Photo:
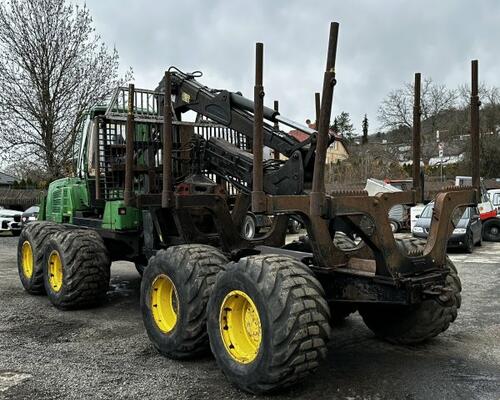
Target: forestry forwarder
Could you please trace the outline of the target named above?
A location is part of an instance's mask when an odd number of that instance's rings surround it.
[[[133,260],[142,274],[141,306],[145,327],[156,349],[170,358],[194,357],[211,349],[218,363],[229,380],[247,392],[261,393],[285,387],[311,374],[326,355],[331,323],[358,309],[368,327],[378,336],[394,343],[418,343],[441,333],[455,320],[460,303],[460,283],[457,272],[445,253],[447,240],[455,225],[451,218],[454,208],[476,205],[479,197],[477,61],[472,62],[471,130],[473,187],[445,189],[436,196],[431,230],[426,244],[394,239],[388,220],[388,210],[395,204],[414,204],[421,200],[420,159],[420,74],[415,74],[413,191],[368,196],[365,192],[324,192],[325,151],[330,143],[329,128],[334,86],[338,23],[332,23],[321,104],[317,101],[318,132],[283,118],[277,111],[263,107],[263,45],[257,44],[254,102],[236,93],[210,89],[196,82],[199,73],[187,74],[170,68],[157,91],[118,89],[107,108],[94,110],[83,133],[78,176],[53,182],[41,207],[39,222],[29,224],[20,236],[18,251],[19,275],[28,293],[46,293],[54,306],[65,309],[95,305],[104,299],[108,290],[111,260]],[[264,237],[249,241],[241,237],[239,228],[250,204],[253,212],[273,216],[273,227]],[[285,245],[287,222],[290,215],[301,217],[310,240]],[[279,122],[310,134],[309,140],[301,143],[279,129]],[[287,161],[263,160],[263,145],[289,157]],[[182,114],[191,110],[198,114],[195,122],[182,121]],[[356,234],[362,242],[349,242],[346,235]],[[237,191],[235,203],[227,193]]]

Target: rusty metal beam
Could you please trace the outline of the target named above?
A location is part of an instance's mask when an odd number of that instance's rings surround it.
[[[162,192],[162,207],[167,208],[171,206],[173,193],[172,191],[173,187],[172,166],[172,134],[173,136],[172,127],[172,118],[171,85],[171,73],[167,70],[165,74],[164,105],[163,141],[163,168],[162,185],[163,185]]]
[[[321,110],[319,122],[313,177],[311,196],[311,215],[323,215],[325,212],[325,185],[324,181],[325,171],[326,153],[329,141],[329,130],[330,118],[333,100],[334,87],[336,83],[335,74],[335,66],[338,36],[339,23],[332,22],[330,26],[330,30],[326,69],[324,74],[322,95],[321,98]]]
[[[266,198],[263,189],[263,121],[264,103],[263,72],[263,43],[256,43],[255,83],[254,90],[254,125],[253,152],[252,207],[252,212],[264,212],[266,205]]]
[[[472,166],[472,186],[477,190],[477,201],[480,202],[480,161],[479,138],[480,135],[479,130],[479,112],[480,102],[478,92],[478,60],[473,60],[471,63],[471,92],[470,115],[471,154],[472,156],[471,162]]]
[[[133,190],[133,175],[134,173],[133,168],[134,146],[134,133],[135,129],[134,114],[134,105],[135,89],[133,84],[129,84],[128,97],[128,108],[126,130],[126,153],[125,176],[124,202],[126,206],[132,206]]]
[[[421,155],[421,73],[415,73],[414,88],[413,124],[413,145],[412,143],[413,151],[413,189],[416,192],[418,201],[422,201],[422,195],[420,167]]]
[[[321,106],[320,99],[320,94],[321,93],[317,92],[315,94],[315,128],[317,131],[319,123]]]

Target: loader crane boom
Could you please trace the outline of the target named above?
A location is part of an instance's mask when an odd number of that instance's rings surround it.
[[[317,131],[283,116],[276,110],[264,106],[263,145],[287,157],[287,161],[268,160],[265,164],[264,183],[266,194],[302,194],[311,186],[317,135]],[[226,90],[212,89],[202,84],[195,79],[201,76],[201,72],[185,73],[171,66],[172,94],[175,98],[172,105],[177,120],[181,120],[183,112],[192,111],[203,117],[243,134],[251,141],[253,140],[254,110],[254,102],[240,94]],[[253,166],[253,157],[251,153],[243,151],[234,145],[222,139],[211,138],[206,141],[206,158],[200,162],[208,170],[237,186],[242,191],[249,192],[251,187],[251,173]],[[279,123],[306,133],[309,137],[302,142],[276,127]],[[156,91],[163,92],[165,79],[162,79]],[[232,179],[229,172],[238,174],[237,179]]]

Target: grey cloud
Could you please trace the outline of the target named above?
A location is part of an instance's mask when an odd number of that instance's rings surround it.
[[[500,85],[498,72],[499,58],[500,1],[486,0],[481,2],[461,1],[301,1],[237,0],[187,1],[87,0],[98,31],[108,45],[116,45],[124,67],[132,66],[138,86],[155,87],[166,67],[176,65],[185,70],[201,69],[204,73],[203,82],[210,86],[239,90],[248,95],[252,95],[254,43],[262,40],[265,45],[265,71],[266,103],[270,105],[274,99],[279,99],[282,112],[292,118],[302,121],[314,115],[314,92],[320,90],[325,60],[329,22],[335,20],[341,22],[337,63],[338,85],[335,92],[334,113],[349,111],[359,133],[362,116],[368,113],[372,130],[377,128],[376,113],[379,103],[389,90],[399,87],[418,71],[450,86],[455,86],[469,80],[469,61],[479,57],[481,78],[491,84]]]

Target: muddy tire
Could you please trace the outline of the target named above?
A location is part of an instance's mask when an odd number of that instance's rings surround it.
[[[288,225],[288,233],[292,234],[296,234],[300,233],[301,227],[302,229],[302,225],[298,220],[291,218],[290,219]]]
[[[65,310],[93,307],[100,304],[105,298],[109,287],[110,273],[110,257],[103,241],[99,234],[92,230],[76,229],[63,231],[51,236],[45,248],[44,257],[44,281],[45,289],[50,300],[55,307]]]
[[[27,225],[21,232],[18,243],[17,259],[18,271],[21,282],[24,288],[29,294],[45,294],[43,274],[43,269],[44,249],[48,240],[52,235],[65,229],[63,225],[47,221],[34,221]]]
[[[205,245],[189,244],[171,247],[166,250],[161,250],[151,258],[142,278],[141,287],[141,311],[144,324],[148,335],[155,348],[163,355],[175,359],[193,358],[209,351],[208,338],[206,327],[206,308],[217,274],[224,269],[228,260],[222,253],[213,247]]]
[[[463,250],[467,253],[469,254],[473,253],[474,248],[474,244],[473,235],[472,231],[471,231],[467,233],[464,246],[463,245]]]
[[[404,254],[411,255],[417,255],[422,254],[424,248],[426,244],[426,241],[422,239],[411,237],[412,238],[402,239],[396,238],[396,243],[398,247]]]
[[[249,214],[247,214],[244,218],[241,230],[241,234],[243,238],[249,240],[254,239],[257,233],[257,224],[256,219],[253,215]]]
[[[500,242],[500,218],[491,218],[483,223],[483,227],[482,229],[483,235],[482,235],[484,240],[487,241],[496,242]]]
[[[313,251],[312,248],[311,242],[308,235],[300,236],[299,239],[289,243],[282,247],[284,249],[296,251],[307,252],[311,253]],[[355,249],[359,245],[356,242],[343,233],[337,233],[334,238],[333,243],[334,241],[335,246],[342,250],[346,251]]]
[[[141,277],[144,275],[144,272],[147,267],[148,264],[142,261],[138,262],[135,262],[134,264],[137,271]]]
[[[399,223],[395,220],[391,219],[390,218],[389,223],[392,232],[395,233],[399,232],[401,228],[400,227]]]
[[[334,238],[334,242],[335,246],[341,250],[346,251],[352,250],[358,247],[358,244],[353,240],[346,235],[340,232],[336,234]]]
[[[445,331],[456,318],[461,304],[461,283],[456,268],[447,256],[447,265],[449,273],[444,284],[448,292],[438,297],[427,299],[417,305],[409,306],[386,306],[380,305],[360,306],[359,311],[366,325],[379,337],[390,342],[400,344],[413,344],[425,341]],[[408,240],[399,244],[413,254],[421,252],[422,248],[415,240]]]
[[[321,286],[307,266],[293,258],[275,255],[260,255],[242,258],[238,263],[229,264],[227,270],[218,277],[208,307],[208,330],[211,348],[217,362],[229,381],[244,391],[252,393],[267,393],[293,384],[309,376],[326,356],[330,330],[329,322],[330,314]]]

